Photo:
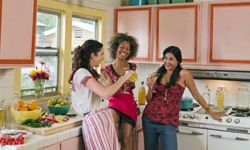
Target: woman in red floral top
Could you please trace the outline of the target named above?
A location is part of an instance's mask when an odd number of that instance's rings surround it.
[[[148,89],[146,97],[147,104],[144,110],[142,119],[143,123],[144,142],[145,146],[145,150],[155,150],[159,149],[158,145],[159,141],[162,146],[163,150],[177,150],[176,128],[178,128],[179,120],[180,103],[186,86],[188,88],[192,95],[203,108],[216,120],[220,121],[222,114],[212,111],[204,99],[200,94],[197,89],[192,76],[190,72],[186,69],[182,69],[180,65],[182,61],[182,57],[181,52],[179,48],[174,46],[170,46],[164,50],[163,55],[163,65],[154,73],[148,78],[147,83]]]
[[[136,122],[137,108],[136,102],[135,102],[132,90],[135,88],[135,83],[129,81],[124,84],[116,94],[109,98],[109,108],[111,108],[114,121],[116,128],[117,128],[117,133],[121,133],[120,138],[121,136],[121,146],[122,150],[132,150],[132,131],[134,126]],[[128,70],[136,70],[136,66],[134,63],[130,63],[127,61],[136,56],[137,52],[138,45],[135,38],[126,34],[122,33],[116,33],[112,38],[109,44],[110,45],[111,57],[115,60],[110,64],[104,67],[102,70],[103,75],[106,80],[106,85],[112,84],[118,81],[118,79],[122,77],[124,73]],[[118,128],[119,126],[120,132],[118,132]]]

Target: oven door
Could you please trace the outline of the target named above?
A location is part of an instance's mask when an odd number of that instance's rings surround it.
[[[178,150],[206,150],[207,144],[207,130],[205,129],[195,128],[184,126],[179,126],[178,129],[177,138],[178,146]]]
[[[248,134],[236,133],[226,132],[222,131],[208,130],[208,150],[249,150],[250,146],[250,135]]]

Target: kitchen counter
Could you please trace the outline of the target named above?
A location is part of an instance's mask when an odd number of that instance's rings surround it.
[[[61,132],[50,135],[44,136],[36,134],[33,134],[29,140],[24,144],[20,145],[14,145],[16,146],[10,145],[4,146],[0,146],[0,150],[38,150],[47,146],[54,144],[59,143],[68,139],[81,135],[81,126],[79,126],[77,127],[72,128]]]

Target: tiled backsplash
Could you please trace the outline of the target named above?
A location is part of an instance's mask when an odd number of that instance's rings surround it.
[[[0,97],[6,100],[9,100],[13,98],[14,88],[13,89],[14,82],[13,84],[14,80],[14,69],[0,69]]]
[[[225,86],[227,90],[227,94],[225,97],[225,105],[234,106],[235,106],[236,102],[236,98],[235,97],[237,89],[242,85],[247,87],[249,90],[250,92],[250,82],[237,81],[221,80],[204,80],[198,79],[200,80],[195,80],[195,82],[197,86],[197,89],[200,91],[201,95],[203,91],[206,84],[209,86],[210,92],[210,101],[212,104],[216,104],[216,91],[219,86]],[[191,96],[191,94],[187,88],[186,87],[184,94],[184,96]],[[250,98],[249,101],[250,103]]]

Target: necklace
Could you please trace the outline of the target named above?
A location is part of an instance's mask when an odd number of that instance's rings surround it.
[[[166,101],[167,99],[167,95],[168,89],[166,89],[164,95],[163,101]]]

